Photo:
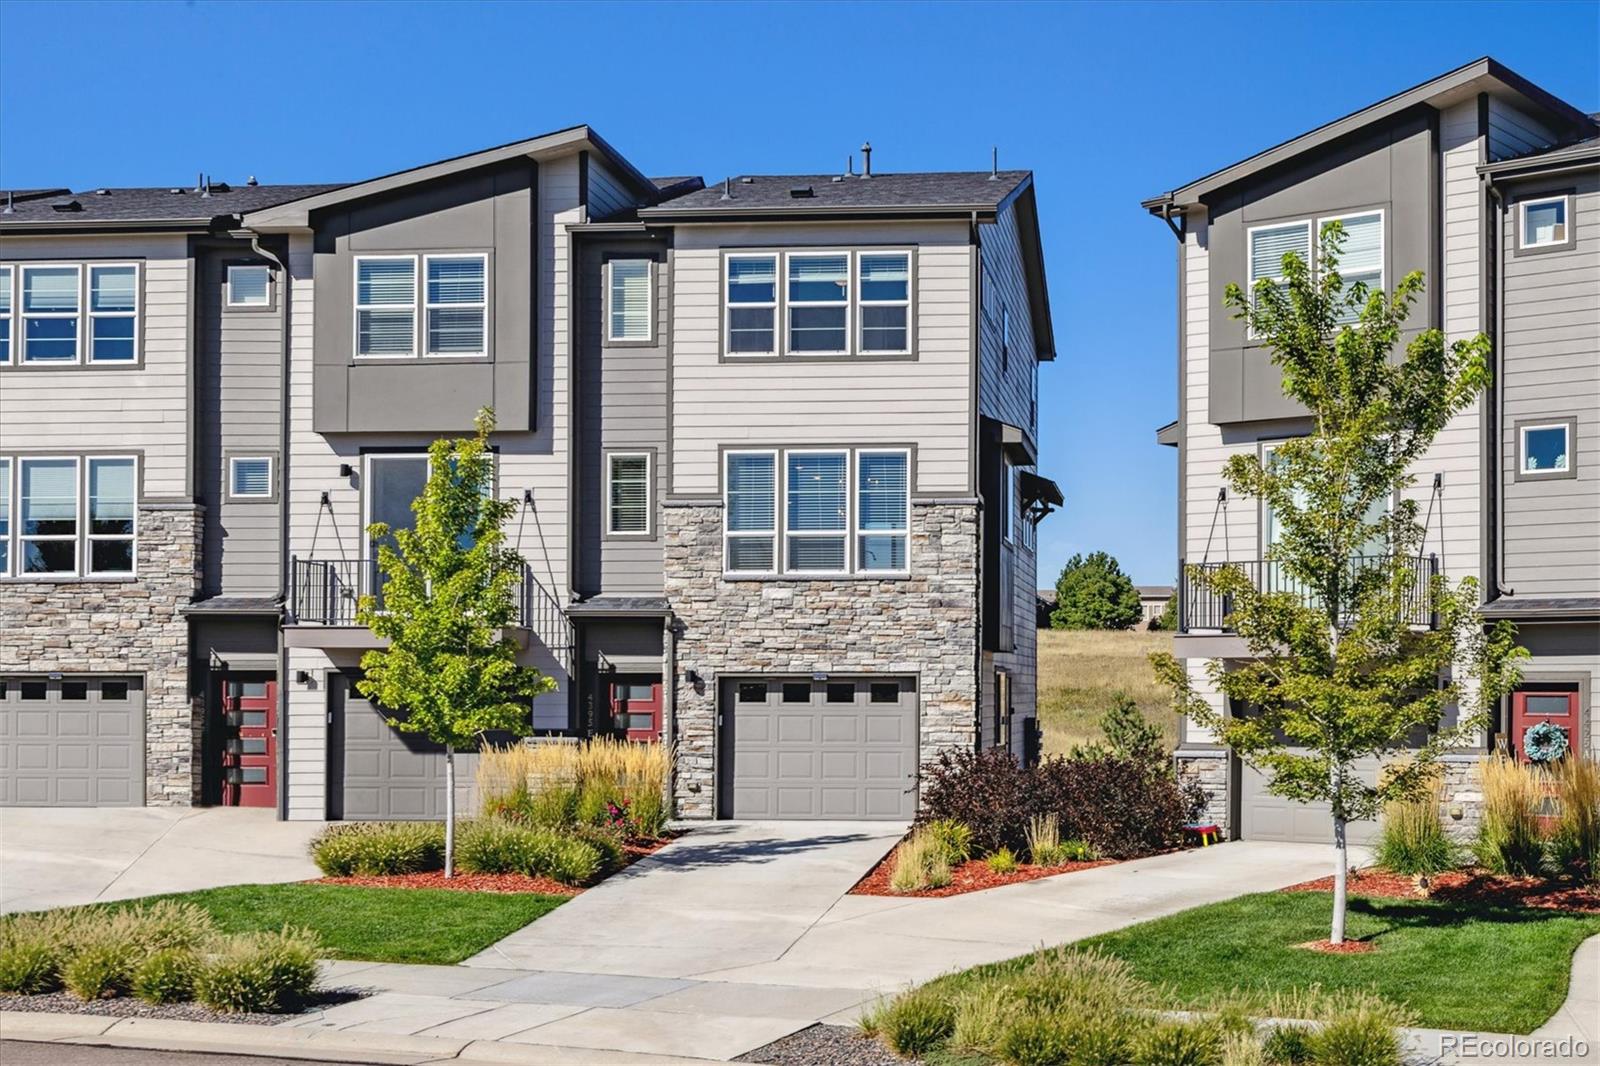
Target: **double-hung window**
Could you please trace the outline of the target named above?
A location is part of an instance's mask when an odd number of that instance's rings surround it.
[[[12,478],[12,461],[7,458],[0,458],[0,578],[9,576],[11,572],[11,530],[10,509]]]
[[[908,452],[900,451],[862,451],[857,454],[857,568],[864,573],[902,573],[908,571],[909,502]]]
[[[795,354],[846,354],[849,350],[849,294],[850,256],[845,253],[812,255],[791,253],[787,257],[788,352]]]
[[[468,255],[431,255],[425,257],[426,281],[426,355],[431,356],[483,356],[487,354],[487,256],[480,254]]]
[[[777,498],[777,453],[773,451],[731,452],[725,456],[725,536],[724,567],[729,573],[752,574],[770,574],[776,572]]]
[[[87,462],[87,480],[89,573],[94,574],[132,574],[135,568],[136,515],[135,510],[136,480],[135,460],[128,458],[89,458]]]
[[[649,342],[653,335],[653,309],[650,259],[618,258],[609,261],[606,340],[613,342]]]
[[[416,331],[417,261],[413,255],[357,257],[355,261],[356,311],[356,339],[355,354],[359,357],[387,358],[415,356],[417,349]]]
[[[136,358],[137,336],[138,268],[132,264],[89,265],[89,362],[131,362]]]
[[[75,575],[78,571],[78,491],[79,461],[74,458],[50,458],[46,459],[20,459],[19,464],[19,570],[22,575]]]
[[[1294,252],[1305,262],[1310,263],[1311,237],[1311,224],[1308,220],[1254,227],[1249,232],[1249,282],[1252,299],[1257,285],[1262,280],[1268,280],[1281,291],[1286,289],[1288,283],[1284,276],[1282,262],[1287,253]]]
[[[859,257],[858,291],[860,322],[860,349],[863,353],[886,354],[901,354],[909,352],[910,320],[910,265],[908,252],[880,253],[861,253]]]
[[[743,355],[777,354],[777,255],[761,255],[731,255],[726,259],[727,313],[726,331],[728,352]]]
[[[1347,294],[1358,284],[1365,287],[1368,293],[1382,289],[1384,284],[1383,256],[1384,236],[1383,212],[1378,211],[1319,219],[1318,232],[1327,222],[1338,221],[1342,224],[1345,238],[1338,260],[1338,270]],[[1356,322],[1360,315],[1360,305],[1344,310],[1336,320],[1341,323]]]
[[[79,355],[81,267],[76,264],[21,267],[22,359],[24,363],[52,364],[77,362]]]
[[[607,534],[621,536],[649,536],[651,532],[651,471],[650,452],[635,453],[612,453],[608,455],[606,476]]]
[[[785,476],[785,570],[790,573],[841,573],[847,570],[848,512],[848,453],[842,452],[788,451],[786,455]]]
[[[7,365],[11,362],[11,346],[13,314],[14,268],[8,265],[0,265],[0,366]],[[0,574],[5,572],[0,567]]]

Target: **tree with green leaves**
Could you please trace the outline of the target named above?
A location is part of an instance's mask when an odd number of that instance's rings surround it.
[[[525,568],[522,558],[506,544],[505,526],[516,504],[493,497],[493,467],[488,438],[494,427],[493,413],[486,408],[476,417],[474,437],[436,440],[429,448],[429,473],[422,493],[413,503],[414,529],[398,529],[376,522],[367,531],[377,547],[382,593],[360,597],[357,620],[388,645],[365,653],[357,691],[391,713],[389,725],[404,732],[419,733],[445,748],[446,824],[445,877],[454,876],[455,751],[475,746],[487,731],[501,731],[521,736],[531,732],[531,699],[555,689],[555,680],[517,662],[519,646],[505,631],[517,623],[518,590]]]
[[[1282,258],[1283,281],[1262,280],[1248,296],[1236,283],[1227,286],[1224,303],[1270,348],[1286,393],[1310,411],[1311,434],[1280,443],[1267,463],[1252,453],[1231,456],[1223,473],[1233,492],[1266,502],[1280,530],[1262,568],[1275,579],[1259,583],[1238,566],[1190,567],[1190,583],[1232,606],[1227,620],[1252,657],[1231,667],[1217,659],[1206,666],[1211,685],[1244,714],[1235,717],[1217,710],[1197,691],[1183,664],[1165,652],[1151,656],[1158,676],[1174,690],[1176,709],[1214,732],[1244,762],[1270,775],[1269,792],[1299,802],[1323,801],[1331,807],[1336,866],[1331,942],[1344,942],[1348,822],[1373,818],[1385,803],[1422,797],[1431,786],[1438,758],[1485,727],[1490,710],[1517,681],[1520,652],[1507,622],[1485,626],[1472,577],[1455,585],[1425,572],[1420,555],[1424,533],[1414,501],[1401,498],[1414,466],[1452,417],[1468,408],[1488,384],[1490,343],[1483,335],[1447,344],[1439,329],[1424,329],[1393,358],[1408,311],[1424,288],[1421,272],[1409,273],[1389,295],[1358,282],[1346,288],[1337,268],[1344,235],[1339,222],[1329,222],[1320,232],[1316,271],[1292,251]],[[1355,764],[1374,759],[1386,762],[1376,781],[1363,780]]]
[[[1051,628],[1124,630],[1136,625],[1142,614],[1138,591],[1129,577],[1122,572],[1116,559],[1104,552],[1098,551],[1085,556],[1076,554],[1067,562],[1056,584],[1057,600],[1051,615]]]

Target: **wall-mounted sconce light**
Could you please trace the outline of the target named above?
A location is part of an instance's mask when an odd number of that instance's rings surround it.
[[[354,475],[354,468],[351,464],[345,463],[341,463],[339,467],[339,476],[343,478],[348,478]]]
[[[690,669],[685,672],[685,678],[688,683],[692,685],[697,685],[701,683],[701,677],[695,670]]]
[[[298,684],[306,685],[311,683],[311,675],[309,671],[303,669],[296,671],[295,678]]]

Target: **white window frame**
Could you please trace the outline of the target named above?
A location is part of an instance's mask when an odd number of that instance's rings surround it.
[[[604,336],[608,344],[634,344],[647,346],[655,343],[656,327],[655,261],[647,256],[639,255],[618,255],[607,260],[605,265]],[[644,264],[646,279],[646,332],[644,337],[619,337],[612,332],[615,300],[612,271],[618,261]]]
[[[605,521],[605,536],[650,539],[654,534],[653,512],[654,508],[653,478],[654,474],[652,453],[646,450],[616,450],[605,452],[605,462],[603,484]],[[643,530],[617,530],[613,510],[612,486],[614,475],[614,467],[616,459],[633,459],[642,458],[645,463],[644,483],[645,487],[645,521]]]
[[[910,248],[886,248],[858,249],[854,256],[855,262],[851,296],[856,308],[905,306],[906,312],[906,343],[902,349],[866,349],[865,344],[865,312],[856,315],[856,329],[853,336],[856,353],[870,358],[874,357],[910,354],[914,349],[913,335],[915,327],[914,256]],[[861,292],[862,274],[859,263],[861,256],[898,255],[905,257],[907,275],[905,300],[866,300]]]
[[[1342,222],[1354,218],[1376,215],[1378,219],[1379,235],[1379,276],[1376,288],[1381,291],[1386,291],[1387,277],[1387,225],[1386,212],[1382,207],[1360,210],[1354,210],[1316,218],[1313,230],[1312,261],[1310,265],[1313,277],[1317,276],[1320,268],[1315,255],[1322,228],[1326,223],[1336,221]]]
[[[51,581],[77,577],[84,571],[83,546],[85,525],[84,504],[84,457],[72,455],[28,455],[17,458],[14,477],[17,506],[14,522],[17,526],[15,541],[18,558],[14,570],[21,579],[33,581]],[[21,506],[22,500],[23,469],[28,463],[69,461],[73,463],[74,504],[75,508],[74,532],[70,534],[27,535],[23,528],[24,517]],[[55,571],[33,572],[27,571],[24,564],[26,546],[32,542],[57,542],[72,541],[74,553],[74,565],[72,571]]]
[[[1245,272],[1247,277],[1247,295],[1253,304],[1255,288],[1260,280],[1270,280],[1276,286],[1285,281],[1281,271],[1281,259],[1275,266],[1280,272],[1267,277],[1260,278],[1248,276],[1255,260],[1254,245],[1257,232],[1282,229],[1294,226],[1304,227],[1307,237],[1306,244],[1309,270],[1315,273],[1316,226],[1311,218],[1281,220],[1247,227]],[[1248,329],[1248,338],[1254,340],[1261,338],[1253,329]]]
[[[854,310],[856,287],[856,257],[847,249],[808,249],[788,251],[782,256],[780,280],[781,287],[782,350],[785,355],[796,359],[827,358],[852,355],[855,318]],[[842,332],[845,347],[835,350],[812,350],[797,352],[792,349],[792,312],[796,309],[840,307],[838,301],[798,301],[790,298],[788,290],[790,282],[789,265],[793,259],[841,257],[845,263],[845,278],[843,306],[845,317]],[[908,314],[908,335],[910,326]]]
[[[80,569],[91,577],[128,578],[138,576],[137,551],[139,527],[138,512],[138,495],[140,480],[139,461],[137,455],[89,455],[80,465],[81,486],[79,491],[80,509],[80,527],[84,537]],[[133,516],[132,520],[133,530],[131,534],[95,534],[92,530],[92,516],[90,512],[90,483],[89,470],[95,462],[123,461],[131,463],[133,492],[132,506]],[[128,542],[131,548],[132,567],[128,570],[96,571],[93,565],[93,545],[95,541]]]
[[[270,265],[255,263],[231,264],[226,266],[225,301],[226,307],[252,309],[271,308],[273,301],[273,273]],[[239,301],[234,298],[233,278],[236,271],[258,271],[266,275],[266,284],[264,290],[264,298],[260,301]]]
[[[904,577],[910,574],[911,541],[910,530],[912,475],[911,449],[891,447],[863,447],[850,450],[850,499],[852,538],[850,550],[854,576],[869,577]],[[905,525],[896,529],[866,529],[861,526],[860,505],[860,460],[862,456],[895,455],[903,459],[905,466]],[[860,539],[869,536],[900,536],[905,540],[905,568],[893,570],[884,569],[870,570],[864,568],[860,561]]]
[[[421,310],[414,304],[414,353],[420,346],[422,357],[430,359],[471,359],[488,357],[490,341],[490,322],[489,309],[491,296],[488,254],[479,252],[438,252],[421,256],[420,268],[416,277],[417,287],[414,296]],[[483,300],[471,303],[434,303],[428,297],[428,263],[440,259],[477,259],[483,266]],[[427,322],[428,312],[435,309],[469,310],[476,309],[482,314],[483,328],[483,345],[478,352],[433,352],[427,339],[428,329]]]
[[[1573,450],[1573,439],[1572,424],[1564,419],[1550,422],[1525,424],[1517,427],[1517,469],[1522,478],[1570,478],[1576,466]],[[1529,455],[1527,437],[1530,432],[1560,428],[1563,434],[1568,462],[1566,467],[1536,468],[1530,469],[1527,464]]]
[[[722,462],[723,502],[723,570],[727,575],[743,577],[772,577],[779,573],[783,548],[780,530],[783,523],[782,512],[784,505],[782,454],[778,448],[754,448],[724,451]],[[773,466],[773,522],[770,529],[732,531],[728,519],[731,514],[731,480],[728,473],[732,458],[741,456],[763,456],[771,459]],[[732,570],[730,543],[735,536],[744,537],[769,537],[772,542],[772,566],[764,570]]]
[[[722,271],[722,300],[724,307],[724,355],[731,359],[756,358],[776,356],[783,352],[787,326],[782,310],[784,290],[787,283],[786,265],[783,254],[776,252],[730,252],[725,255]],[[755,259],[771,260],[773,264],[773,298],[771,302],[735,304],[731,299],[731,264],[736,260],[751,260]],[[733,326],[732,320],[734,308],[746,310],[753,309],[770,309],[772,316],[772,345],[769,351],[734,351],[732,347]]]
[[[779,547],[783,555],[774,561],[784,575],[804,579],[848,577],[854,574],[853,530],[855,525],[854,448],[801,447],[780,449],[779,503],[782,509],[778,519],[782,533]],[[814,530],[794,531],[789,529],[789,457],[807,455],[844,456],[844,480],[845,512],[841,528],[837,530]],[[843,538],[843,569],[815,570],[800,570],[789,567],[787,549],[790,540],[829,539]]]
[[[56,366],[82,365],[85,358],[85,316],[84,269],[81,263],[40,262],[21,265],[15,285],[14,302],[21,325],[18,330],[19,350],[16,358],[20,365]],[[71,269],[76,276],[76,310],[72,312],[27,312],[25,297],[28,275],[31,270]],[[26,326],[29,319],[69,319],[75,320],[74,344],[74,358],[70,360],[42,359],[29,359],[26,352],[27,338]]]
[[[141,333],[140,320],[142,309],[142,270],[139,261],[119,261],[99,262],[87,263],[86,280],[80,299],[80,304],[87,322],[86,335],[83,340],[82,348],[85,361],[92,364],[111,365],[131,365],[139,362]],[[93,308],[94,273],[103,268],[133,268],[133,311],[113,311],[97,312]],[[96,359],[94,352],[94,323],[96,319],[115,319],[124,318],[133,320],[132,355],[127,359]]]
[[[1518,249],[1527,249],[1557,247],[1566,244],[1570,240],[1573,224],[1572,207],[1565,193],[1518,201]],[[1542,241],[1528,241],[1527,212],[1529,208],[1552,203],[1558,203],[1562,204],[1563,220],[1563,232],[1561,238]]]
[[[275,495],[276,462],[272,455],[262,454],[260,455],[233,455],[228,457],[227,486],[227,497],[231,500],[256,501],[270,501]],[[241,462],[255,462],[262,461],[267,462],[267,490],[261,493],[242,493],[237,490],[236,467]]]
[[[5,309],[0,311],[0,335],[7,341],[5,358],[0,360],[0,366],[11,365],[18,356],[18,350],[13,328],[13,321],[17,316],[19,295],[18,280],[18,273],[14,264],[0,264],[0,274],[9,278],[9,302]]]
[[[1004,544],[1015,546],[1017,519],[1015,511],[1016,489],[1016,469],[1008,456],[1002,455],[1000,459],[1002,466],[999,484],[998,516],[1001,526],[1001,539]]]
[[[425,284],[418,255],[413,254],[354,255],[352,262],[352,347],[351,352],[354,359],[379,361],[417,358],[420,347],[418,335],[418,308],[422,297],[421,288]],[[405,309],[401,304],[361,304],[359,275],[361,263],[372,261],[402,261],[410,261],[413,272],[413,294],[409,308],[412,325],[411,352],[398,354],[363,354],[360,349],[360,313],[364,310],[399,311]]]
[[[17,461],[9,456],[0,456],[0,468],[5,472],[0,478],[0,510],[5,516],[5,528],[0,533],[0,547],[6,548],[4,560],[0,560],[0,579],[10,577],[17,553],[14,546],[16,531],[16,510],[14,504],[14,485],[16,481]]]

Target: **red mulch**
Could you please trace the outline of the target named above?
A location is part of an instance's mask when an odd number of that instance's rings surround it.
[[[1298,948],[1328,954],[1363,954],[1372,952],[1376,950],[1376,945],[1368,941],[1356,940],[1347,940],[1337,945],[1327,939],[1322,939],[1303,943],[1295,946]]]
[[[1593,887],[1532,877],[1498,875],[1479,870],[1446,872],[1430,878],[1430,892],[1424,893],[1411,877],[1380,870],[1353,871],[1348,880],[1348,891],[1353,895],[1378,898],[1415,899],[1427,898],[1440,901],[1511,907],[1528,907],[1600,914],[1600,892]],[[1328,892],[1332,890],[1334,879],[1330,876],[1288,887],[1283,891]]]
[[[1003,874],[994,873],[981,859],[970,860],[952,869],[952,880],[948,885],[909,893],[895,892],[889,887],[893,866],[893,851],[851,889],[851,894],[865,895],[930,898],[951,896],[1111,864],[1114,860],[1071,862],[1052,867],[1023,864],[1011,873]]]
[[[537,893],[549,895],[576,896],[583,888],[563,884],[545,877],[531,877],[520,874],[477,874],[459,873],[447,880],[441,870],[419,873],[398,875],[329,877],[311,880],[312,884],[352,885],[364,887],[417,889],[444,889],[460,891],[503,893]]]

